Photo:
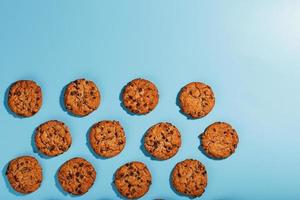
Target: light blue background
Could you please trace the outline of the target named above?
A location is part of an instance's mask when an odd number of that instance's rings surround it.
[[[0,0],[0,95],[1,99],[0,114],[1,139],[0,144],[0,165],[2,172],[0,179],[0,198],[8,200],[16,199],[41,200],[76,199],[110,200],[119,198],[111,185],[114,171],[121,165],[129,161],[136,160],[146,162],[153,175],[153,184],[144,199],[164,198],[173,200],[178,199],[188,199],[174,193],[169,184],[169,177],[171,170],[176,163],[186,158],[198,159],[207,166],[209,180],[207,190],[200,199],[215,200],[265,200],[300,199],[300,126],[299,91],[300,69],[300,1],[282,0],[224,1],[176,0],[161,0],[145,1],[141,0],[119,1],[114,0],[82,1],[74,0],[62,1],[56,0],[40,1],[28,0],[24,1]],[[97,158],[91,153],[86,144],[86,132],[92,124],[103,119],[115,119],[121,121],[126,132],[127,142],[125,149],[119,156],[106,160]],[[55,173],[61,164],[74,156],[82,156],[93,163],[98,172],[95,184],[87,194],[81,197],[72,197],[63,193],[55,184]],[[63,88],[68,82],[82,77],[92,80],[98,85],[102,95],[102,101],[99,109],[87,117],[81,118],[72,117],[63,110],[60,104],[60,96]],[[182,133],[182,147],[176,156],[166,161],[156,161],[144,155],[140,148],[142,136],[149,126],[161,121],[168,121],[176,125]],[[219,161],[209,159],[198,150],[199,142],[198,135],[211,123],[217,121],[226,121],[232,124],[239,133],[240,141],[237,151],[232,157]],[[39,190],[33,194],[22,196],[14,193],[7,184],[4,174],[8,161],[25,153],[37,157],[44,169],[44,180]],[[57,119],[66,122],[72,132],[73,144],[68,152],[55,158],[46,159],[33,152],[32,137],[34,129],[41,123],[51,119]],[[119,94],[124,84],[137,77],[143,77],[155,82],[161,94],[159,104],[153,112],[144,116],[130,116],[120,106]],[[33,117],[24,119],[16,118],[7,111],[5,100],[5,93],[10,84],[18,79],[32,79],[38,82],[42,88],[44,100],[40,112]],[[180,113],[175,101],[178,92],[182,86],[191,81],[202,81],[212,86],[216,97],[216,104],[213,110],[207,117],[197,120],[188,120]]]

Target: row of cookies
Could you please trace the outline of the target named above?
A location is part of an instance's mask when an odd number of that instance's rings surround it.
[[[118,155],[124,148],[126,143],[126,136],[123,128],[119,121],[109,120],[105,120],[96,123],[89,129],[89,143],[95,153],[100,156],[108,158]],[[147,152],[155,158],[159,160],[165,160],[171,158],[176,154],[181,146],[181,135],[177,127],[167,122],[160,122],[150,127],[146,132],[143,139],[144,143],[144,147]],[[72,137],[69,129],[65,123],[57,120],[51,120],[42,124],[36,128],[34,138],[37,149],[44,155],[51,157],[59,155],[67,151],[71,145],[72,141]],[[214,158],[225,158],[231,155],[236,149],[238,142],[238,134],[232,126],[224,122],[216,122],[207,127],[200,137],[202,148],[207,155]]]
[[[96,110],[99,106],[101,101],[101,97],[99,89],[93,81],[82,79],[78,79],[68,84],[64,92],[64,101],[65,107],[71,114],[82,117],[87,115]],[[122,91],[122,103],[127,110],[132,113],[141,115],[142,114],[146,114],[153,110],[157,105],[159,100],[159,95],[157,87],[149,80],[139,78],[131,81],[126,85]],[[40,86],[35,82],[31,80],[19,80],[11,85],[9,90],[7,102],[11,111],[20,116],[27,117],[33,116],[35,114],[39,111],[42,105],[42,91]],[[213,109],[215,102],[215,98],[212,89],[206,84],[199,82],[192,82],[183,87],[180,91],[179,98],[180,107],[182,112],[191,118],[200,118],[205,116]]]
[[[62,189],[67,192],[73,195],[83,195],[92,187],[96,179],[97,173],[93,165],[88,161],[83,158],[75,157],[65,162],[59,169],[56,177]],[[152,183],[152,178],[151,173],[148,168],[144,163],[138,161],[134,161],[125,164],[118,168],[114,174],[114,186],[123,197],[130,199],[135,199],[144,196],[148,191]],[[205,190],[207,183],[207,173],[204,165],[200,161],[192,159],[187,159],[176,164],[171,173],[171,182],[174,189],[179,193],[192,197],[201,196]],[[12,188],[18,192],[25,194],[31,193],[37,190],[41,186],[43,179],[43,171],[41,166],[37,159],[31,156],[21,156],[10,161],[6,173],[7,178]]]

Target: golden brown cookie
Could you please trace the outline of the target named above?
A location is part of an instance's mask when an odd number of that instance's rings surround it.
[[[67,151],[71,145],[72,141],[71,135],[69,129],[63,122],[55,120],[51,120],[46,122],[42,124],[36,129],[35,134],[35,144],[39,151],[44,154],[48,156],[56,156],[61,154]]]
[[[92,186],[93,185],[96,178],[96,172],[92,164],[90,163],[86,160],[82,158],[77,157],[72,159],[71,159],[64,163],[60,168],[57,177],[58,175],[58,180],[61,186],[65,191],[74,195],[82,195],[86,193]]]
[[[158,159],[163,160],[169,159],[170,158],[174,156],[178,151],[181,145],[181,136],[179,131],[175,126],[170,123],[165,122],[161,122],[152,126],[147,132],[145,135],[144,140],[144,146],[147,151],[153,156]]]
[[[136,161],[125,164],[125,165],[122,166],[115,172],[114,183],[117,189],[121,195],[129,199],[134,199],[139,198],[145,195],[148,191],[151,184],[152,179],[151,174],[147,167],[144,163]]]
[[[10,162],[7,168],[6,175],[9,182],[12,188],[16,191],[20,193],[26,194],[31,193],[37,190],[40,186],[43,179],[42,170],[42,169],[38,161],[34,157],[28,156],[21,156],[10,161]]]
[[[90,131],[89,137],[89,141],[91,146],[96,154],[108,158],[115,156],[121,152],[124,148],[126,141],[125,133],[124,132],[123,128],[119,122],[117,121],[109,121],[105,120],[107,121],[101,121],[93,125]]]
[[[159,100],[159,96],[158,91],[155,85],[151,82],[147,80],[138,78],[140,79],[135,79],[128,83],[124,89],[122,94],[123,104],[130,112],[137,114],[146,114],[153,110],[156,106],[157,105]]]
[[[206,128],[203,134],[201,134],[201,145],[203,149],[207,155],[213,158],[221,159],[229,157],[230,155],[234,153],[239,141],[238,135],[236,131],[232,127],[232,126],[227,123],[223,122],[217,122],[212,124]]]
[[[85,116],[89,114],[98,108],[100,104],[100,93],[95,83],[89,80],[82,79],[78,79],[68,84],[65,91],[64,98],[65,106],[68,111],[75,115],[80,116]]]
[[[19,80],[11,85],[8,95],[8,105],[11,110],[15,113],[20,116],[27,117],[33,116],[35,114],[39,111],[42,105],[42,92],[40,86],[37,85],[34,81],[28,80]]]
[[[206,116],[213,108],[215,104],[215,99],[214,94],[211,88],[207,85],[203,83],[197,82],[191,82],[182,88],[179,94],[179,102],[182,112],[186,114],[188,116],[192,118],[200,118]]]
[[[191,159],[187,159],[178,163],[177,163],[172,172],[171,177],[172,184],[175,190],[180,193],[187,196],[194,197],[198,197],[202,195],[205,191],[205,189],[207,185],[207,173],[205,167],[200,161]]]

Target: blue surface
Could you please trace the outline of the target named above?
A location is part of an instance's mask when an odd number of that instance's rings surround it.
[[[169,175],[175,163],[186,158],[198,159],[207,166],[209,180],[207,190],[200,199],[215,200],[265,200],[300,199],[300,132],[299,86],[300,74],[300,1],[285,0],[222,1],[202,1],[198,0],[108,1],[50,1],[30,0],[24,1],[0,0],[0,95],[2,102],[0,108],[0,125],[1,129],[0,152],[0,166],[3,173],[0,177],[0,198],[8,200],[19,199],[37,200],[80,199],[109,200],[120,198],[113,189],[111,184],[114,171],[121,165],[129,161],[136,160],[146,162],[153,175],[153,184],[144,199],[164,198],[173,200],[178,199],[188,199],[174,193],[169,184]],[[111,159],[96,158],[86,146],[86,132],[92,124],[103,119],[117,119],[123,124],[127,137],[126,147],[120,155]],[[98,85],[102,95],[102,102],[99,109],[87,117],[81,118],[72,117],[63,110],[60,104],[60,96],[63,88],[68,82],[82,77],[92,80]],[[176,156],[166,161],[156,161],[144,155],[140,148],[142,136],[149,126],[161,121],[169,121],[178,127],[182,134],[182,147]],[[55,181],[55,174],[62,163],[75,156],[82,156],[93,163],[98,173],[96,182],[89,192],[81,197],[72,197],[62,192]],[[51,119],[63,120],[69,126],[73,137],[73,144],[68,152],[55,158],[46,159],[33,152],[32,137],[34,129],[41,123]],[[208,158],[199,151],[199,141],[198,136],[207,126],[216,121],[225,121],[230,123],[238,130],[240,142],[236,153],[228,159],[217,161]],[[32,194],[24,196],[14,193],[7,183],[4,174],[8,161],[25,153],[37,157],[44,169],[44,180],[39,190]],[[126,83],[136,77],[143,77],[155,82],[161,94],[159,104],[153,112],[144,116],[133,116],[126,113],[120,105],[119,95],[122,88]],[[24,119],[16,118],[7,111],[5,93],[10,84],[18,79],[32,79],[38,82],[42,88],[44,99],[40,112],[33,117]],[[216,96],[216,104],[213,110],[207,117],[197,120],[188,120],[180,113],[175,101],[178,92],[182,86],[191,81],[202,81],[212,86]]]

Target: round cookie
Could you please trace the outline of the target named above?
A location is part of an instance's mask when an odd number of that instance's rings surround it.
[[[71,135],[69,129],[63,122],[55,120],[51,120],[46,122],[42,124],[36,129],[35,134],[35,144],[38,150],[42,153],[48,156],[56,156],[61,154],[67,151],[71,145],[72,141]]]
[[[181,145],[181,136],[179,131],[175,126],[170,123],[165,122],[161,122],[152,126],[147,132],[145,135],[144,140],[144,146],[147,151],[154,157],[160,160],[165,160],[170,158],[174,156],[178,151]]]
[[[19,80],[11,85],[9,90],[8,97],[8,105],[12,112],[13,112],[20,116],[27,117],[33,116],[35,114],[39,111],[42,105],[42,92],[40,86],[37,85],[34,81],[28,80]]]
[[[236,131],[232,127],[230,124],[223,122],[217,122],[212,124],[206,128],[203,134],[201,134],[201,145],[203,149],[207,155],[213,158],[221,159],[229,157],[230,155],[234,153],[239,141],[238,135]]]
[[[213,108],[215,104],[215,99],[214,94],[211,88],[207,85],[203,83],[197,82],[191,82],[182,88],[179,95],[179,102],[181,109],[181,111],[191,118],[201,118],[207,115]]]
[[[128,83],[125,87],[122,94],[123,104],[130,112],[137,114],[146,114],[153,110],[156,106],[157,105],[159,100],[159,96],[158,91],[155,85],[151,82],[147,80],[138,78],[140,79],[135,79]]]
[[[90,131],[89,137],[89,141],[91,146],[95,153],[101,156],[108,158],[115,156],[121,152],[124,148],[126,141],[125,133],[124,132],[123,128],[119,122],[117,121],[111,121],[105,120],[107,121],[101,121],[93,125]]]
[[[100,93],[95,83],[89,80],[82,79],[78,79],[68,84],[65,91],[64,98],[65,106],[68,111],[75,115],[80,116],[85,116],[89,114],[98,108],[100,104]]]
[[[176,164],[176,165],[173,169],[171,176],[172,185],[176,191],[184,195],[192,197],[198,197],[202,195],[205,191],[205,189],[207,185],[207,173],[205,167],[200,161],[191,159],[187,159],[185,160],[180,162]]]
[[[134,199],[139,198],[145,195],[148,191],[150,187],[152,179],[151,174],[147,167],[144,163],[136,161],[125,164],[125,165],[122,166],[115,172],[114,183],[117,189],[121,195],[129,199]]]
[[[6,175],[9,182],[12,188],[16,191],[20,193],[27,194],[31,193],[37,190],[40,186],[43,179],[42,170],[42,169],[38,161],[34,157],[28,156],[21,156],[10,161],[7,168]]]
[[[96,178],[96,172],[92,164],[90,163],[86,160],[82,158],[76,157],[65,162],[60,168],[57,176],[60,184],[64,191],[65,191],[74,195],[82,195],[86,193],[92,186],[93,185]]]

